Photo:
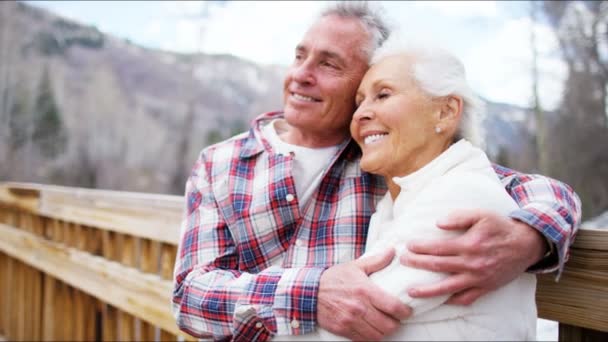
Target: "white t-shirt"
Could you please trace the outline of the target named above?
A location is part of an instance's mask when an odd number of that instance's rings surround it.
[[[335,155],[338,149],[338,145],[322,148],[309,148],[290,144],[283,141],[278,135],[286,129],[286,123],[284,119],[275,119],[262,128],[262,133],[268,140],[270,144],[277,153],[286,155],[293,154],[292,169],[292,175],[294,179],[299,207],[302,211],[319,185],[331,160]]]

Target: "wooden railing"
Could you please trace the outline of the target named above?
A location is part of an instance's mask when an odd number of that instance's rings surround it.
[[[0,339],[33,341],[40,340],[141,340],[145,341],[172,340],[194,340],[178,330],[171,313],[171,278],[177,247],[183,202],[183,197],[70,188],[30,184],[0,183]],[[537,299],[540,317],[560,322],[560,340],[574,341],[592,339],[608,340],[608,230],[581,230],[572,249],[571,258],[558,284],[551,275],[539,276]]]

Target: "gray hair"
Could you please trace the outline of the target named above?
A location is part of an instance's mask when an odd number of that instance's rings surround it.
[[[386,20],[382,8],[366,1],[339,1],[331,4],[320,13],[319,18],[330,16],[337,16],[343,18],[350,18],[358,20],[369,34],[371,38],[370,44],[362,49],[369,63],[375,50],[379,48],[386,40],[389,37],[391,29]]]
[[[417,44],[408,41],[396,34],[391,34],[387,41],[374,53],[371,61],[372,65],[389,56],[404,55],[412,57],[413,61],[410,71],[415,81],[421,90],[432,97],[441,97],[452,95],[462,98],[464,103],[461,121],[455,136],[455,141],[464,137],[479,147],[482,143],[480,128],[478,122],[478,117],[485,104],[477,97],[468,84],[463,63],[451,53],[436,46]]]

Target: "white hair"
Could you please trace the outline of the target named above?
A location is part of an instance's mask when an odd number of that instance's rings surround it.
[[[461,121],[454,139],[466,138],[477,146],[481,146],[480,128],[478,124],[479,116],[485,104],[477,97],[468,84],[463,63],[451,53],[441,48],[427,44],[416,43],[398,34],[393,34],[375,51],[371,61],[371,65],[375,64],[384,58],[397,55],[404,55],[413,58],[410,73],[421,90],[432,97],[441,97],[452,95],[462,98],[464,103]]]
[[[330,16],[337,16],[343,18],[351,18],[359,21],[370,36],[370,45],[362,47],[368,63],[370,62],[373,52],[383,44],[390,35],[391,29],[384,14],[382,7],[366,1],[337,1],[329,5],[321,11],[319,18]]]

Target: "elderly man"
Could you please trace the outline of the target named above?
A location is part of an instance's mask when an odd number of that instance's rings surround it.
[[[357,259],[363,253],[369,219],[377,202],[387,192],[382,178],[361,171],[359,165],[360,151],[349,135],[349,124],[355,108],[354,97],[358,85],[367,69],[370,55],[387,37],[388,32],[380,17],[365,5],[341,3],[324,11],[296,47],[294,61],[285,78],[283,111],[263,114],[254,120],[250,131],[204,149],[196,163],[186,186],[187,206],[175,270],[173,308],[180,329],[195,336],[240,340],[264,340],[277,335],[298,335],[313,331],[317,325],[351,339],[377,340],[397,330],[400,320],[408,317],[410,309],[373,285],[367,276],[388,264],[394,256],[392,250],[373,258]],[[580,218],[580,202],[568,186],[540,176],[523,175],[496,165],[496,171],[508,191],[521,207],[507,218],[481,211],[456,213],[437,225],[444,229],[467,229],[466,233],[456,239],[441,242],[423,241],[408,246],[410,252],[402,257],[402,262],[413,266],[454,274],[440,283],[410,289],[410,296],[425,297],[452,293],[451,303],[467,305],[485,293],[505,284],[525,271],[561,271]]]

